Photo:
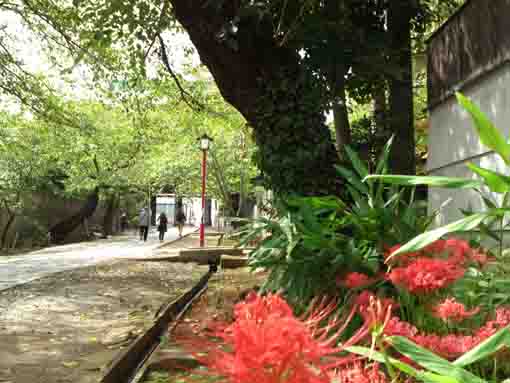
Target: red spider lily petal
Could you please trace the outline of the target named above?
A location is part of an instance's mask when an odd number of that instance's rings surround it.
[[[489,257],[487,253],[482,250],[484,249],[478,249],[473,251],[471,255],[471,260],[476,263],[481,267],[485,266],[488,262],[494,260],[494,258]]]
[[[396,336],[403,336],[411,339],[418,334],[417,328],[412,325],[408,322],[402,321],[397,317],[392,317],[385,326],[384,331],[385,335]]]
[[[379,370],[379,364],[375,363],[371,365],[362,363],[363,362],[358,362],[346,368],[340,369],[337,374],[340,382],[345,383],[385,383],[389,381],[385,374]]]
[[[423,254],[424,253],[431,254],[437,254],[442,253],[445,249],[446,240],[436,240],[436,241],[428,245],[422,249]]]
[[[266,297],[262,297],[254,292],[251,292],[244,301],[237,304],[234,309],[234,314],[236,319],[245,318],[247,319],[264,320],[271,314],[273,316],[283,317],[294,316],[291,308],[283,298],[276,294],[270,294]]]
[[[213,334],[224,344],[215,344],[210,340],[201,348],[206,354],[193,353],[198,360],[208,367],[212,374],[225,376],[230,382],[237,383],[246,382],[277,383],[330,383],[329,371],[336,361],[345,359],[337,354],[342,348],[331,347],[338,342],[338,338],[358,308],[353,307],[346,320],[336,319],[327,320],[338,305],[325,299],[315,301],[305,317],[301,320],[295,317],[290,308],[282,298],[276,295],[263,297],[252,295],[244,302],[237,305],[235,309],[235,322]],[[351,345],[370,334],[365,327],[345,344]],[[326,330],[319,327],[327,321]],[[315,338],[314,334],[320,334],[320,339]]]
[[[451,250],[460,252],[466,255],[466,256],[469,255],[472,250],[468,242],[462,239],[454,238],[450,238],[444,242],[444,249],[447,250]]]
[[[447,321],[460,322],[476,314],[480,311],[480,308],[475,308],[467,312],[463,303],[457,302],[455,298],[447,298],[436,306],[433,311],[434,315],[439,318],[446,322]]]
[[[413,259],[421,255],[421,253],[419,252],[411,252],[391,257],[392,253],[396,251],[402,247],[403,246],[399,244],[391,247],[387,249],[383,255],[384,256],[385,262],[389,263],[393,265],[403,265],[407,264]]]
[[[365,274],[357,272],[351,272],[346,275],[340,282],[341,285],[347,288],[357,288],[365,286],[370,284],[373,283],[376,279],[371,278]]]
[[[400,267],[393,269],[387,277],[394,285],[402,287],[413,293],[429,293],[448,286],[463,276],[465,272],[464,268],[447,260],[426,258],[427,257],[420,257],[415,260],[405,267]]]
[[[417,329],[409,323],[402,321],[397,317],[392,317],[384,328],[384,334],[391,336],[404,336],[421,346],[449,360],[453,360],[474,348],[483,341],[501,329],[510,325],[510,308],[497,308],[495,319],[487,321],[474,335],[459,335],[451,334],[444,336],[440,336],[433,334],[419,334]]]

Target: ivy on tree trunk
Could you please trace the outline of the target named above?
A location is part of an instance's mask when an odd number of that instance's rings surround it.
[[[253,13],[240,15],[240,2],[230,1],[218,5],[206,0],[171,0],[175,16],[187,31],[203,62],[210,70],[224,98],[240,111],[252,127],[255,141],[259,149],[256,159],[266,181],[273,190],[282,194],[294,193],[306,195],[339,194],[334,167],[337,158],[329,130],[325,123],[321,90],[313,76],[301,66],[298,52],[286,46],[280,46],[274,41],[271,23]]]

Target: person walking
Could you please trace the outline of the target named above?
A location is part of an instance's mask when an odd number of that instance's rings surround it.
[[[186,215],[185,215],[183,207],[182,202],[177,203],[176,218],[176,224],[178,228],[179,233],[179,237],[182,237],[183,228],[186,220]]]
[[[167,230],[168,219],[167,218],[165,213],[163,212],[162,212],[157,219],[158,223],[159,240],[162,241],[164,240],[164,236]]]
[[[145,207],[140,210],[139,219],[140,239],[141,240],[146,241],[148,236],[148,230],[150,219],[150,214],[147,208]]]
[[[126,212],[123,212],[121,215],[120,219],[121,231],[122,232],[126,231],[128,227],[128,218]]]

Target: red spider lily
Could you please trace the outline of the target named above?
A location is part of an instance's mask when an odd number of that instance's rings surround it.
[[[463,265],[471,261],[478,263],[482,266],[487,262],[486,254],[480,249],[477,250],[470,247],[469,243],[462,239],[454,238],[450,238],[446,240],[438,240],[428,245],[419,251],[399,255],[388,260],[392,253],[399,249],[402,245],[396,245],[386,250],[384,256],[388,263],[394,266],[398,266],[402,267],[407,265],[412,262],[417,258],[422,257],[433,257],[442,256],[442,258],[447,259],[453,264]]]
[[[369,364],[360,362],[356,362],[350,366],[339,370],[337,373],[338,381],[342,383],[385,383],[389,381],[387,377],[379,368],[379,364],[375,363]]]
[[[234,310],[235,319],[252,319],[256,321],[265,321],[269,316],[276,317],[293,317],[293,312],[290,306],[279,295],[271,294],[265,297],[260,296],[254,292],[250,292],[245,300],[235,305]]]
[[[427,257],[420,257],[415,260],[405,267],[399,267],[392,270],[387,277],[395,285],[405,288],[412,293],[429,293],[448,286],[463,276],[465,272],[464,268],[448,260],[425,258]]]
[[[357,272],[351,272],[343,277],[337,280],[337,284],[344,287],[351,289],[365,287],[381,279],[379,278],[372,278],[365,274]]]
[[[469,351],[501,329],[510,325],[510,308],[497,308],[495,319],[487,321],[486,324],[476,331],[474,335],[464,335],[450,334],[445,336],[441,336],[434,334],[420,334],[416,328],[407,322],[401,320],[397,317],[391,317],[384,328],[384,334],[391,336],[404,336],[421,346],[449,360],[453,360]]]
[[[346,347],[352,345],[363,339],[369,334],[368,326],[364,326],[351,338],[339,346],[335,346],[357,309],[357,305],[353,307],[345,319],[331,314],[337,307],[336,303],[324,299],[313,302],[310,309],[302,318],[295,317],[287,303],[278,295],[259,296],[253,293],[246,300],[235,307],[235,320],[231,325],[221,328],[212,334],[220,343],[200,339],[182,344],[205,352],[191,353],[212,372],[226,377],[232,383],[250,382],[263,383],[327,383],[331,381],[332,370],[352,363],[360,358],[350,355],[346,357],[337,354]]]
[[[400,254],[396,256],[391,255],[403,246],[398,244],[388,248],[383,255],[386,263],[393,265],[405,265],[412,261],[415,258],[422,254],[419,252],[411,252],[403,254]]]
[[[390,298],[379,298],[373,293],[369,291],[365,290],[356,297],[354,299],[355,304],[358,308],[359,314],[364,318],[365,322],[379,323],[380,324],[385,323],[386,319],[386,314],[398,308],[400,305]],[[374,318],[373,312],[378,310],[379,314]]]
[[[446,322],[452,321],[453,322],[460,322],[466,319],[471,317],[479,312],[481,308],[476,308],[472,310],[466,311],[465,305],[459,302],[454,298],[447,298],[436,306],[433,311],[434,315],[439,318]]]

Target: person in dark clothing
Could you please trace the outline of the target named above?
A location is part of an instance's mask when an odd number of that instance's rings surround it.
[[[179,237],[182,237],[183,228],[186,220],[186,216],[184,212],[182,202],[177,204],[176,216],[176,220],[175,221],[178,228],[179,233]]]
[[[147,208],[143,208],[140,210],[139,217],[140,238],[140,240],[147,241],[149,224],[150,222],[150,214]]]
[[[121,232],[123,232],[127,230],[128,226],[128,218],[126,212],[123,212],[120,218]]]
[[[162,241],[164,240],[164,236],[167,230],[168,219],[167,218],[165,213],[163,212],[162,212],[157,219],[158,223],[159,240]]]

